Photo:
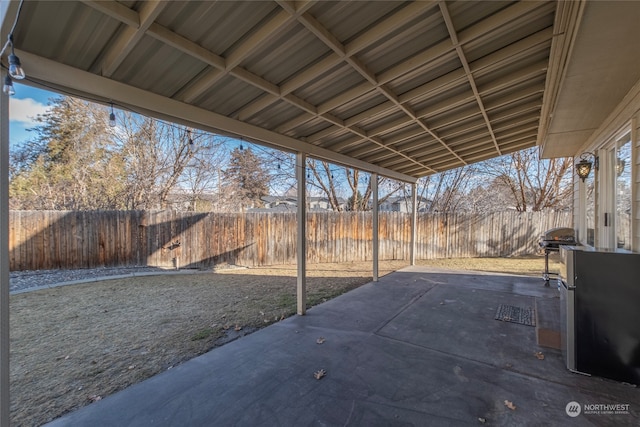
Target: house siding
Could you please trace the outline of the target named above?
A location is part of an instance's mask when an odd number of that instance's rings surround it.
[[[631,230],[633,251],[640,252],[640,80],[634,86],[623,100],[612,112],[603,124],[581,148],[576,154],[574,161],[579,161],[580,154],[587,151],[595,153],[618,132],[625,127],[631,127],[632,154],[633,163],[631,191],[632,195]],[[574,191],[573,195],[574,205],[574,212],[573,216],[576,229],[581,233],[586,229],[583,204],[585,203],[584,190],[578,178],[574,175]],[[596,172],[595,179],[596,199],[595,222],[596,231],[595,236],[595,245],[600,246],[600,230],[602,222],[599,212],[599,202],[601,193],[600,183]]]

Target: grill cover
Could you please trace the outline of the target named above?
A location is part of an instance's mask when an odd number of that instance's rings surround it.
[[[548,248],[557,248],[561,245],[573,245],[577,244],[575,237],[575,230],[571,228],[563,227],[557,227],[559,228],[554,228],[547,231],[541,236],[540,246]]]

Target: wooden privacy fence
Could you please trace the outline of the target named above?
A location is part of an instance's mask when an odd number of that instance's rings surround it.
[[[145,266],[195,268],[210,268],[217,264],[224,263],[252,266],[294,263],[296,255],[296,213],[250,213],[244,214],[192,213],[164,211],[11,211],[10,216],[10,270],[36,270],[66,268],[86,268],[108,266]],[[509,211],[490,214],[418,214],[416,259],[460,257],[499,257],[531,254],[538,250],[537,240],[546,229],[571,225],[571,212],[532,212],[522,213]],[[372,259],[372,212],[309,213],[307,219],[307,258],[309,262],[334,262],[367,261]],[[380,260],[410,259],[411,218],[409,214],[384,212],[379,214],[379,256]]]

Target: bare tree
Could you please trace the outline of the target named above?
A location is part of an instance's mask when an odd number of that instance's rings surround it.
[[[194,144],[202,145],[207,144],[208,148],[205,150],[197,150],[193,158],[185,169],[182,178],[182,185],[186,192],[185,196],[187,209],[191,211],[206,211],[219,210],[219,197],[221,181],[221,167],[224,161],[224,151],[221,142],[216,140],[215,135],[203,134],[199,137],[194,134],[192,142],[188,142],[193,149]]]
[[[196,131],[172,124],[159,121],[127,112],[123,112],[118,118],[118,127],[117,136],[120,142],[122,156],[125,162],[127,181],[123,197],[128,209],[183,208],[179,203],[184,203],[186,209],[193,206],[194,193],[203,194],[211,184],[222,161],[221,150],[224,140],[216,140],[215,135]]]
[[[324,161],[320,161],[313,159],[307,159],[307,167],[313,176],[314,180],[309,180],[309,184],[322,192],[329,202],[329,204],[334,211],[342,211],[344,209],[339,200],[339,196],[338,192],[340,189],[333,170],[328,162]],[[335,169],[336,174],[337,174],[339,170]]]
[[[534,147],[492,160],[484,163],[484,173],[495,180],[494,188],[506,191],[513,207],[518,211],[539,211],[545,209],[563,209],[571,206],[572,181],[570,175],[572,168],[572,158],[539,159],[539,149]]]
[[[467,165],[462,167],[427,176],[418,180],[417,185],[418,196],[428,201],[422,210],[429,212],[447,212],[454,211],[463,206],[472,178],[475,169]]]
[[[336,166],[324,161],[308,159],[307,164],[310,175],[309,185],[326,197],[333,211],[351,210],[356,211],[366,211],[371,210],[372,187],[369,173],[365,173],[357,169]],[[383,189],[382,194],[378,199],[381,204],[402,188],[403,184],[385,177],[378,177],[378,189]],[[347,199],[347,204],[341,204],[340,199]]]

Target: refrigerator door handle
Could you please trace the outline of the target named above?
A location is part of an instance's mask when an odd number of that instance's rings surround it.
[[[572,291],[576,289],[576,287],[572,285],[568,285],[564,280],[561,280],[560,282],[564,288],[565,290]]]

